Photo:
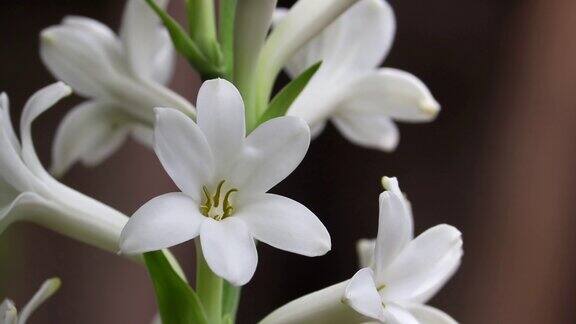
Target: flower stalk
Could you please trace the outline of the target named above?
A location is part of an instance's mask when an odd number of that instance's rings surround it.
[[[195,239],[196,251],[196,291],[203,305],[209,323],[220,324],[222,319],[222,307],[223,279],[219,277],[211,270],[206,261],[203,254],[200,239]]]

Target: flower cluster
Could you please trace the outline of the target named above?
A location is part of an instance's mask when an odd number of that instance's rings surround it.
[[[70,237],[145,263],[155,286],[161,321],[166,324],[179,323],[233,324],[241,288],[252,279],[258,264],[257,242],[311,258],[325,254],[332,248],[329,232],[312,210],[296,201],[268,192],[292,173],[304,159],[312,139],[331,121],[344,137],[356,145],[391,152],[399,145],[398,122],[419,123],[433,121],[441,108],[423,82],[409,72],[380,67],[393,42],[396,24],[391,6],[383,0],[300,0],[290,9],[276,8],[276,0],[221,0],[217,9],[212,0],[187,0],[188,28],[184,28],[166,12],[167,0],[127,0],[118,36],[103,24],[88,18],[71,16],[41,32],[40,56],[49,71],[60,81],[33,94],[22,111],[19,140],[11,123],[7,94],[0,94],[0,233],[12,223],[21,220],[35,222]],[[350,279],[292,301],[268,315],[261,323],[359,323],[368,321],[395,324],[456,323],[454,318],[426,304],[458,269],[463,254],[461,233],[451,225],[437,225],[414,238],[411,206],[400,190],[396,178],[383,178],[377,239],[358,241],[361,269]],[[53,177],[63,175],[76,161],[93,167],[111,155],[130,135],[153,150],[179,191],[154,197],[129,217],[67,186]],[[70,110],[56,130],[50,174],[36,155],[31,132],[31,122],[73,91],[87,100]],[[166,86],[172,74],[175,50],[185,57],[204,79],[195,106]],[[0,323],[23,324],[35,308],[59,288],[58,279],[48,280],[19,316],[9,299],[0,306]],[[197,266],[195,287],[189,285],[177,262],[166,249],[193,239],[196,246]],[[283,68],[293,80],[273,96],[276,77]]]

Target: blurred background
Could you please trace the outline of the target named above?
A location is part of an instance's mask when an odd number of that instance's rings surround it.
[[[574,323],[576,295],[576,237],[572,228],[576,228],[576,59],[576,0],[391,0],[399,25],[394,47],[384,65],[410,71],[424,80],[443,107],[435,123],[400,126],[402,139],[396,152],[388,154],[351,145],[330,126],[312,145],[306,159],[293,175],[274,189],[307,205],[319,216],[332,234],[333,250],[322,258],[305,258],[259,245],[260,261],[254,279],[244,288],[238,323],[254,323],[275,308],[296,297],[351,277],[357,269],[355,243],[359,238],[374,237],[377,229],[377,200],[381,175],[397,176],[413,204],[417,233],[442,222],[454,225],[464,232],[465,252],[463,267],[431,303],[447,312],[463,323]],[[35,314],[30,323],[148,323],[156,311],[152,288],[144,268],[124,259],[84,245],[34,225],[17,223],[0,236],[0,299],[10,295],[18,305],[23,305],[46,277],[59,276],[63,281],[63,288]],[[123,7],[123,1],[5,0],[0,2],[0,89],[10,94],[14,121],[19,117],[21,107],[30,94],[53,81],[38,57],[38,34],[41,29],[59,22],[65,14],[93,17],[117,29]],[[129,214],[150,198],[175,189],[152,152],[132,142],[94,170],[76,165],[62,181]],[[80,99],[68,99],[39,119],[34,128],[37,148],[47,166],[55,128],[67,110]],[[183,60],[171,86],[193,101],[200,81]],[[194,270],[194,245],[184,244],[174,250],[190,275]],[[176,16],[182,12],[182,0],[172,0],[171,9]]]

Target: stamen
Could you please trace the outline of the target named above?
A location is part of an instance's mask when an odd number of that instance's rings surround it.
[[[224,215],[223,213],[223,218],[230,216],[233,210],[233,208],[230,204],[230,203],[229,199],[231,194],[238,191],[238,189],[234,188],[227,192],[224,198],[223,207]]]
[[[202,188],[205,196],[206,202],[200,206],[201,212],[203,214],[207,216],[212,206],[212,201],[208,190],[206,186],[203,186]]]
[[[218,185],[216,192],[214,196],[214,202],[215,200],[214,207],[218,207],[219,205],[220,195],[222,187],[225,181],[226,180],[222,180]]]

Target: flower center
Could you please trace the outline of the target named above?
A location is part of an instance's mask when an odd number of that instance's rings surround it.
[[[203,201],[200,207],[200,210],[202,214],[215,220],[221,220],[232,215],[234,209],[230,202],[231,194],[239,190],[235,188],[228,189],[225,194],[223,194],[224,190],[223,189],[225,180],[219,181],[219,183],[214,194],[212,195],[206,185],[202,187],[204,195]]]

